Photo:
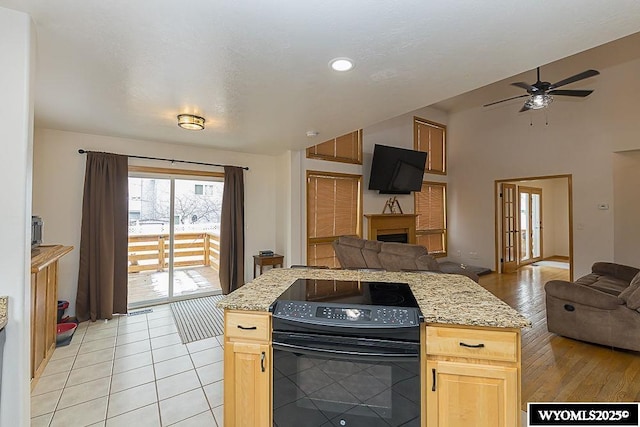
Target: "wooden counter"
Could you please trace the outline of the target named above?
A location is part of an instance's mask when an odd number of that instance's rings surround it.
[[[530,326],[530,322],[498,298],[465,276],[446,274],[363,272],[344,270],[292,269],[278,269],[269,271],[252,282],[238,289],[219,302],[218,306],[225,309],[225,391],[224,402],[226,426],[271,426],[273,395],[272,382],[271,315],[268,311],[270,305],[298,278],[363,281],[400,282],[409,284],[425,319],[425,323],[421,325],[421,373],[422,427],[474,427],[520,426],[521,374],[521,339],[520,328]]]
[[[73,250],[72,246],[53,245],[49,246],[41,246],[32,251],[31,270],[31,388],[32,391],[52,355],[56,345],[57,303],[58,277],[58,262],[60,258]]]

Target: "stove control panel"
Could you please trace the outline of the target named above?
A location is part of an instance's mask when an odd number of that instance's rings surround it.
[[[288,301],[282,301],[277,303],[274,315],[282,318],[299,319],[310,319],[314,317],[314,307],[309,303],[304,302]]]
[[[285,301],[277,301],[273,316],[283,319],[294,320],[299,319],[304,322],[340,325],[350,325],[357,324],[373,327],[417,326],[419,322],[419,313],[417,309],[411,308],[378,306],[335,304],[311,302]]]

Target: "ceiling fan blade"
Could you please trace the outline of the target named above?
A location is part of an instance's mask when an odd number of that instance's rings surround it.
[[[533,86],[524,82],[515,82],[510,84],[513,86],[514,86],[522,88],[528,91],[535,91],[538,89]]]
[[[526,97],[527,97],[531,96],[529,94],[525,94],[523,95],[515,96],[510,98],[504,99],[497,101],[493,102],[483,105],[483,107],[485,107],[508,101],[515,99]]]
[[[563,96],[580,97],[585,97],[589,95],[594,91],[592,90],[552,90],[548,92],[548,94],[553,95]]]
[[[518,111],[521,112],[522,112],[530,110],[532,108],[528,107],[526,104]]]
[[[591,69],[567,78],[560,81],[554,84],[550,85],[549,89],[553,89],[581,80],[601,74],[597,71]]]

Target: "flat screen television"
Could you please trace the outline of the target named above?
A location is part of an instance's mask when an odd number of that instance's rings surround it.
[[[378,190],[380,194],[409,194],[413,191],[420,191],[422,187],[423,177],[427,154],[426,152],[400,148],[376,144],[374,150],[368,190]]]

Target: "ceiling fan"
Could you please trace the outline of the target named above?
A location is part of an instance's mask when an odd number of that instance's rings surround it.
[[[540,67],[537,67],[537,81],[532,85],[522,82],[511,83],[511,85],[527,90],[527,94],[516,96],[490,103],[483,105],[485,107],[511,100],[520,98],[529,97],[519,112],[544,108],[548,106],[553,100],[553,96],[585,97],[591,94],[594,90],[580,90],[564,89],[558,90],[557,88],[600,74],[598,71],[590,69],[552,84],[540,80]]]

